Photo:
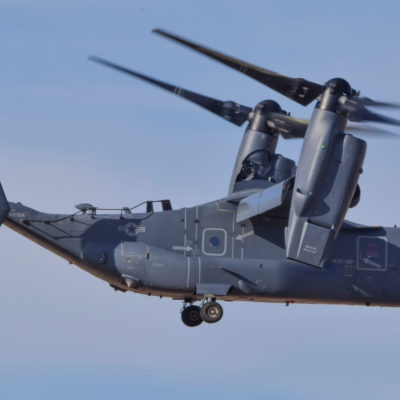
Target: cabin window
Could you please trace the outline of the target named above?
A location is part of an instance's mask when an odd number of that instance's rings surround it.
[[[209,240],[209,244],[213,247],[217,247],[219,245],[220,241],[217,236],[212,236]]]
[[[202,250],[205,255],[221,256],[225,255],[227,248],[227,233],[224,229],[220,228],[207,228],[203,230],[202,239]]]

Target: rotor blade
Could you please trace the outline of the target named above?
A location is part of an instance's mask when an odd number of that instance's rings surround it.
[[[154,29],[153,32],[160,35],[168,38],[199,52],[228,66],[256,80],[287,97],[305,106],[315,99],[323,91],[323,86],[313,82],[300,78],[294,78],[282,75],[274,72],[248,63],[187,40],[160,29]]]
[[[276,113],[271,113],[269,116],[268,124],[272,127],[278,130],[281,135],[286,139],[300,139],[304,138],[307,129],[310,121],[297,118],[288,115]],[[400,136],[397,134],[378,127],[374,127],[363,125],[355,125],[351,124],[346,127],[345,132],[353,132],[364,137],[377,138],[386,138],[384,139],[393,138],[400,139]]]
[[[280,134],[286,139],[291,139],[304,138],[308,125],[309,121],[292,117],[293,116],[277,113],[270,113],[269,116],[268,124],[279,131]]]
[[[268,123],[272,127],[278,130],[281,135],[286,139],[300,139],[304,137],[310,121],[302,119],[296,118],[289,115],[274,113],[270,113]],[[400,136],[397,134],[378,127],[367,126],[363,124],[361,125],[357,125],[351,124],[346,127],[345,132],[353,132],[364,137],[379,138],[393,138],[400,139]]]
[[[385,116],[380,114],[374,113],[368,110],[367,108],[363,107],[359,107],[353,111],[352,110],[349,114],[349,120],[354,122],[358,122],[369,121],[388,124],[393,125],[400,126],[400,120],[399,120]]]
[[[366,107],[377,107],[392,108],[396,109],[400,108],[400,104],[388,102],[384,102],[376,101],[366,97],[359,97],[355,96],[353,97],[349,97],[345,99],[341,107],[346,110],[351,112],[355,111],[358,112],[361,108]]]
[[[400,139],[399,135],[393,132],[377,127],[368,126],[362,125],[356,125],[350,124],[352,125],[348,125],[345,129],[346,132],[354,132],[355,134],[373,138],[393,138]]]
[[[249,119],[252,112],[252,108],[230,101],[223,101],[212,98],[160,81],[145,75],[103,59],[95,56],[90,56],[89,60],[93,61],[117,70],[143,80],[162,88],[176,95],[184,98],[220,116],[230,122],[240,127],[245,121]]]
[[[397,109],[400,108],[400,104],[398,103],[385,102],[377,101],[371,99],[366,97],[359,97],[358,99],[356,98],[360,104],[361,103],[364,106],[393,108]]]

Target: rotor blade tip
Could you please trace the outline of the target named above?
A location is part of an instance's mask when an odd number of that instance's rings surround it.
[[[173,40],[177,40],[181,39],[180,37],[166,30],[160,29],[161,28],[156,28],[152,30],[152,33],[158,34],[159,35]]]
[[[102,58],[92,55],[88,57],[88,60],[99,63],[104,63],[105,59],[104,61]]]

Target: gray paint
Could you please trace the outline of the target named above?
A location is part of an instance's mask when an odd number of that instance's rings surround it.
[[[392,305],[400,305],[400,231],[396,228],[360,228],[347,225],[339,234],[330,257],[321,270],[285,258],[284,235],[285,221],[267,213],[241,223],[235,223],[237,205],[232,205],[228,198],[193,208],[144,214],[132,214],[120,219],[119,215],[97,215],[93,218],[88,214],[77,215],[72,219],[68,216],[41,213],[19,204],[10,203],[11,210],[4,224],[94,275],[124,290],[156,295],[170,296],[176,299],[201,299],[203,294],[210,294],[229,300],[284,301],[330,303]],[[382,268],[366,264],[363,260],[368,252],[373,263],[381,264]],[[128,287],[126,276],[141,283],[140,287]],[[208,233],[219,238],[218,244],[210,246]],[[128,231],[129,224],[134,224],[137,232],[134,236]],[[230,286],[229,292],[224,296],[219,289]],[[382,240],[385,244],[384,251],[380,248]]]

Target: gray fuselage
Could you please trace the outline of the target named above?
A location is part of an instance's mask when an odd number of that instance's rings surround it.
[[[358,304],[393,306],[400,306],[400,230],[396,228],[364,227],[349,223],[343,225],[329,258],[322,269],[286,259],[285,253],[284,230],[288,220],[266,213],[240,223],[235,223],[237,205],[223,199],[196,207],[167,211],[137,214],[93,215],[85,212],[74,216],[41,213],[17,203],[10,203],[11,210],[4,224],[90,273],[106,281],[116,289],[182,299],[198,300],[207,295],[226,300],[243,300],[247,301]]]

